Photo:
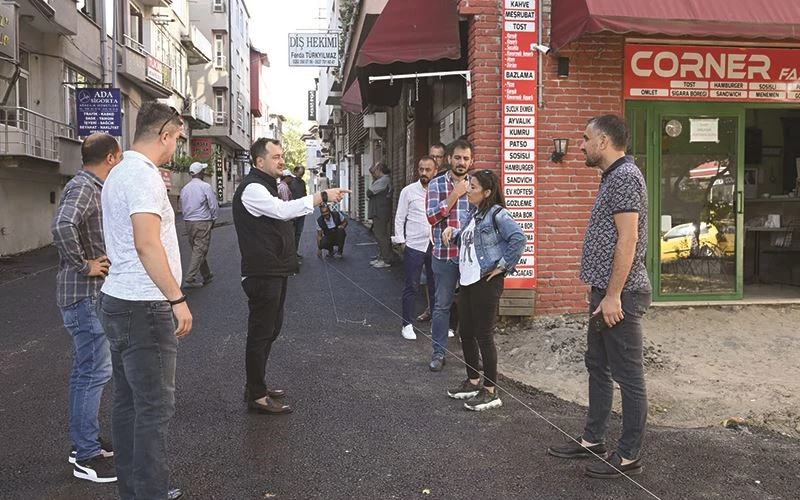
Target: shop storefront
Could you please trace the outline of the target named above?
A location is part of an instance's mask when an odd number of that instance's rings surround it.
[[[464,69],[468,70],[468,87],[457,96],[458,79],[451,79],[450,103],[436,107],[435,81],[394,81],[396,101],[380,101],[381,87],[357,86],[359,111],[386,111],[390,119],[379,137],[380,155],[406,170],[392,177],[398,189],[410,180],[414,162],[432,142],[450,137],[449,124],[463,123],[464,133],[476,146],[476,168],[492,168],[504,177],[504,192],[529,229],[525,279],[511,280],[511,288],[534,290],[531,299],[509,296],[506,302],[534,314],[585,311],[587,287],[578,280],[582,238],[599,181],[599,172],[586,167],[578,147],[588,119],[608,112],[626,116],[631,128],[630,152],[646,176],[649,189],[649,234],[648,263],[656,301],[726,300],[739,301],[758,294],[800,299],[800,188],[800,4],[792,0],[679,2],[654,4],[630,0],[488,0],[462,0],[457,2]],[[387,67],[369,66],[370,76],[400,74]],[[432,59],[424,66],[426,71],[451,69]],[[405,42],[395,37],[392,51]]]
[[[800,286],[800,279],[793,278],[790,254],[800,255],[791,235],[795,225],[800,225],[800,205],[796,187],[800,172],[800,149],[794,140],[800,133],[800,80],[797,74],[800,49],[727,45],[721,46],[686,45],[681,41],[679,45],[626,43],[624,88],[627,117],[635,133],[631,147],[641,168],[647,172],[651,203],[650,264],[657,299],[717,298],[740,299],[749,284],[781,281]]]

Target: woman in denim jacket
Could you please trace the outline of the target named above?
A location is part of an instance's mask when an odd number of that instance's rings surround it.
[[[490,170],[481,170],[472,174],[467,195],[470,207],[465,220],[461,221],[461,229],[449,227],[441,234],[444,244],[459,244],[460,290],[458,300],[460,335],[467,374],[467,378],[456,388],[448,391],[448,395],[455,399],[468,399],[465,404],[466,409],[478,411],[499,407],[502,403],[495,389],[497,373],[497,354],[493,336],[493,331],[500,297],[504,287],[504,274],[513,271],[522,254],[526,239],[521,229],[505,208],[499,177]],[[484,380],[481,387],[479,373],[476,368],[481,358],[483,360]]]

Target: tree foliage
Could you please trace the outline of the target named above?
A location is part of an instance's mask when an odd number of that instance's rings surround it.
[[[302,166],[306,167],[306,146],[305,142],[301,140],[301,136],[305,133],[300,122],[289,118],[284,124],[283,138],[282,143],[284,151],[285,161],[286,167],[290,170],[298,166]]]

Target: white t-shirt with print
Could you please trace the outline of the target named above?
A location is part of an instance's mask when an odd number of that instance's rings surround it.
[[[467,226],[461,231],[460,236],[459,261],[460,285],[465,286],[475,283],[480,279],[480,265],[475,250],[474,238],[475,224],[475,220],[473,217]]]
[[[182,273],[174,211],[169,201],[165,185],[157,167],[142,154],[134,151],[126,151],[121,162],[111,171],[104,184],[102,195],[103,225],[107,255],[111,263],[108,275],[102,288],[103,293],[122,300],[141,301],[167,300],[148,275],[135,249],[131,216],[138,213],[151,213],[160,216],[160,237],[173,276],[177,283],[181,283]]]

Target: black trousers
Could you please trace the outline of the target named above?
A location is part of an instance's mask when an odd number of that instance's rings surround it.
[[[494,341],[494,328],[499,304],[499,300],[504,288],[504,279],[502,275],[497,275],[488,282],[483,277],[477,282],[467,286],[461,286],[458,296],[459,330],[468,379],[476,379],[480,377],[479,372],[474,369],[482,358],[484,373],[484,385],[488,387],[495,386],[497,377],[497,353]]]
[[[344,229],[338,227],[325,232],[324,232],[319,244],[319,248],[333,252],[333,248],[337,247],[339,252],[342,252],[346,237],[346,233]]]
[[[287,284],[287,277],[247,277],[241,284],[248,298],[249,313],[246,346],[246,383],[252,401],[266,396],[265,371],[266,365],[273,343],[279,335],[282,327]]]

